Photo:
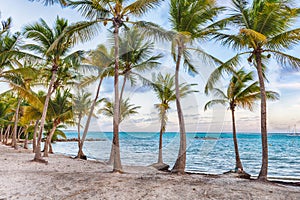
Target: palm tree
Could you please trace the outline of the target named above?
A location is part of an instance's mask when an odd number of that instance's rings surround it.
[[[120,93],[120,101],[122,101],[125,88],[128,79],[133,87],[136,83],[136,79],[137,77],[143,80],[145,79],[139,74],[145,72],[156,67],[160,64],[158,61],[162,56],[161,54],[150,56],[153,52],[154,47],[153,42],[145,41],[145,36],[136,28],[138,27],[134,27],[130,30],[126,30],[124,34],[120,38],[120,68],[121,72],[120,73],[123,77],[123,81]],[[111,155],[108,164],[112,164],[114,159],[114,145],[112,142],[112,146]]]
[[[120,123],[130,116],[138,113],[137,110],[142,106],[134,106],[134,104],[130,104],[129,99],[128,97],[127,99],[121,100],[120,105],[120,114],[119,123]],[[99,109],[98,113],[109,117],[113,117],[114,115],[114,103],[110,100],[106,98],[102,101],[104,104],[103,108]]]
[[[52,138],[58,126],[62,123],[67,124],[65,123],[72,124],[73,124],[73,115],[72,104],[70,100],[72,96],[69,90],[66,90],[62,92],[59,88],[56,92],[55,98],[52,101],[50,98],[49,106],[49,110],[47,118],[51,123],[52,126],[50,131],[45,142],[44,149],[44,157],[48,157],[48,148],[51,144]]]
[[[119,123],[120,125],[122,121],[127,118],[131,115],[136,114],[137,112],[136,110],[140,108],[140,106],[134,106],[133,104],[129,104],[129,98],[125,99],[120,99],[120,110]],[[104,107],[99,110],[98,113],[109,117],[113,117],[114,115],[114,103],[108,99],[105,98],[101,100],[104,102]],[[107,163],[110,164],[112,164],[114,159],[114,154],[115,148],[114,150],[114,146],[112,143],[111,151],[109,159]]]
[[[129,17],[140,17],[149,10],[157,6],[161,0],[135,0],[127,5],[124,3],[129,1],[117,0],[113,0],[109,1],[103,0],[77,0],[75,1],[68,1],[69,5],[73,7],[78,9],[83,15],[91,20],[99,22],[105,25],[109,22],[113,23],[112,24],[114,36],[114,76],[114,104],[113,131],[113,143],[115,148],[114,157],[113,172],[122,172],[122,168],[120,156],[119,141],[119,111],[120,107],[119,92],[119,31],[121,27],[128,23],[133,23],[129,21]]]
[[[165,133],[167,121],[168,120],[167,113],[170,108],[170,103],[174,102],[176,99],[175,85],[174,82],[175,77],[168,74],[164,76],[160,73],[159,72],[157,76],[153,76],[152,81],[153,82],[149,84],[153,89],[157,97],[160,101],[160,103],[154,105],[159,111],[159,117],[161,121],[160,133],[159,144],[159,149],[158,162],[154,165],[163,168],[167,166],[163,163],[162,152],[162,142],[163,134]],[[179,85],[180,95],[182,97],[184,97],[189,94],[193,92],[198,92],[194,90],[190,90],[191,87],[195,85],[196,84],[181,84]]]
[[[73,107],[74,117],[76,117],[78,121],[77,122],[78,140],[78,149],[82,148],[81,147],[81,123],[82,119],[86,116],[88,116],[92,102],[91,98],[90,100],[91,94],[91,93],[86,92],[82,89],[81,89],[76,92],[76,95],[73,96]],[[84,153],[81,150],[82,154]]]
[[[21,106],[22,101],[26,98],[28,98],[28,91],[31,91],[30,86],[32,82],[36,80],[37,76],[38,75],[37,70],[30,66],[27,66],[27,62],[25,61],[24,60],[24,64],[22,64],[16,60],[13,65],[9,66],[12,69],[3,71],[0,77],[4,80],[2,81],[7,82],[11,89],[17,93],[17,97],[18,101],[17,106],[15,111],[14,124],[13,134],[12,141],[12,146],[16,149],[18,148],[16,139],[19,120],[19,113]]]
[[[260,99],[260,89],[257,81],[253,83],[253,72],[246,73],[243,68],[235,72],[230,81],[227,88],[227,92],[225,94],[221,89],[215,88],[211,90],[216,98],[210,101],[205,105],[204,110],[206,110],[211,107],[217,104],[228,105],[231,111],[232,119],[232,124],[233,138],[235,153],[235,158],[236,162],[235,167],[235,172],[241,173],[245,174],[243,167],[240,157],[238,147],[238,143],[236,134],[235,117],[235,109],[238,107],[246,109],[253,110],[253,106],[255,102]],[[279,95],[277,93],[268,91],[267,94],[268,99],[274,100],[278,99]]]
[[[113,51],[108,52],[110,51],[103,45],[99,45],[96,49],[97,50],[90,51],[89,56],[85,61],[85,63],[81,66],[84,71],[88,70],[94,72],[96,71],[97,75],[93,75],[83,78],[82,82],[80,83],[80,87],[83,87],[93,83],[99,80],[98,84],[95,97],[93,101],[92,102],[86,123],[83,134],[81,139],[79,148],[77,156],[76,155],[77,158],[86,159],[86,157],[83,152],[83,145],[88,132],[91,119],[94,113],[95,106],[97,105],[101,87],[102,83],[105,78],[105,77],[109,76],[114,73],[113,72],[114,69],[110,66],[113,64]]]
[[[46,162],[41,156],[41,143],[43,130],[46,118],[49,101],[52,94],[59,87],[60,79],[57,79],[57,76],[60,71],[60,68],[66,67],[69,68],[71,63],[72,65],[77,59],[81,53],[81,51],[77,51],[70,54],[68,53],[74,45],[80,39],[86,38],[85,33],[86,23],[79,22],[75,24],[69,25],[67,20],[61,19],[57,17],[54,28],[52,30],[42,18],[36,24],[30,25],[25,26],[24,31],[25,36],[35,42],[25,45],[25,48],[34,51],[40,55],[40,60],[44,59],[47,66],[51,65],[51,77],[49,82],[48,89],[40,122],[40,128],[38,136],[37,146],[34,159],[35,161]]]
[[[208,38],[208,36],[216,31],[219,25],[218,22],[214,23],[210,23],[222,9],[216,6],[215,1],[211,0],[201,0],[197,1],[191,0],[171,0],[170,11],[170,18],[172,29],[175,35],[172,41],[172,48],[171,50],[173,58],[176,64],[175,73],[175,78],[176,104],[178,116],[180,136],[180,144],[178,156],[175,164],[172,170],[172,172],[184,173],[186,162],[186,135],[184,119],[180,101],[179,76],[179,72],[182,60],[183,58],[183,64],[189,72],[196,73],[195,67],[190,60],[192,56],[191,51],[193,51],[202,56],[205,60],[209,60],[215,62],[220,62],[219,60],[199,49],[191,48],[190,44],[197,40],[204,40]]]
[[[283,52],[284,50],[289,49],[294,45],[299,42],[300,38],[299,36],[300,28],[291,29],[291,27],[299,15],[299,9],[292,7],[293,0],[253,0],[251,5],[248,1],[242,0],[232,0],[233,6],[230,17],[225,20],[229,26],[232,25],[239,28],[239,32],[235,33],[235,32],[218,33],[215,38],[216,39],[222,42],[223,46],[230,47],[240,52],[235,56],[226,62],[223,67],[231,65],[234,66],[238,63],[243,55],[247,55],[249,63],[253,62],[258,74],[261,95],[261,127],[262,149],[262,164],[258,179],[262,181],[267,181],[268,163],[268,140],[266,118],[267,120],[266,97],[267,97],[265,88],[263,68],[263,59],[274,57],[279,64],[285,67],[300,67],[300,59]]]
[[[132,85],[136,83],[136,76],[140,77],[140,73],[145,72],[156,67],[160,64],[158,61],[162,56],[161,54],[150,56],[153,52],[154,48],[153,42],[145,41],[145,37],[135,26],[131,29],[124,32],[126,33],[120,39],[120,68],[121,70],[120,75],[124,76],[121,90],[120,95],[120,100],[122,99],[127,79],[130,80]]]

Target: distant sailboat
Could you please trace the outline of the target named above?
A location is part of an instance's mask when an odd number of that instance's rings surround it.
[[[292,132],[290,131],[289,130],[290,134],[289,132],[288,136],[300,136],[300,133],[297,133],[296,130],[296,125],[294,125],[294,128]]]

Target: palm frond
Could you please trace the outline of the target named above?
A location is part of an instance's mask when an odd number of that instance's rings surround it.
[[[287,68],[292,68],[299,69],[300,65],[300,59],[291,55],[278,51],[274,50],[267,50],[267,52],[271,52],[274,56],[277,61],[282,67]]]
[[[124,8],[121,14],[123,15],[127,15],[131,14],[138,17],[142,16],[144,14],[151,9],[158,7],[160,4],[161,0],[137,0],[132,3]]]
[[[229,102],[224,99],[215,99],[213,100],[212,100],[206,103],[204,107],[204,111],[205,111],[214,106],[218,104],[225,105]]]
[[[168,31],[156,24],[151,22],[141,21],[139,21],[134,23],[134,26],[138,28],[142,33],[144,35],[149,38],[153,38],[156,41],[162,41],[162,42],[166,41],[170,41],[175,37],[176,33],[172,31]]]

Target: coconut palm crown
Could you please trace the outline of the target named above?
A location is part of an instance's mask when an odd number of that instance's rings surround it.
[[[239,153],[238,146],[236,131],[235,112],[236,108],[248,109],[252,112],[256,101],[260,99],[260,89],[257,81],[253,82],[254,77],[253,76],[253,72],[247,72],[242,68],[233,74],[228,85],[226,93],[224,93],[221,89],[217,88],[213,88],[211,91],[216,98],[210,101],[205,105],[204,110],[206,110],[211,107],[217,104],[221,104],[226,106],[230,109],[232,117],[232,125],[233,139],[235,151],[235,158],[236,162],[235,167],[235,172],[244,173],[243,165],[242,164]],[[271,100],[275,100],[279,98],[279,96],[277,93],[270,91],[266,91],[267,98]]]
[[[267,58],[274,58],[281,67],[285,67],[300,68],[300,59],[294,56],[288,54],[284,51],[290,49],[300,41],[300,28],[293,29],[292,26],[300,14],[299,8],[293,8],[293,0],[255,0],[251,1],[245,0],[232,0],[232,7],[229,11],[231,16],[223,20],[227,23],[229,29],[234,27],[239,32],[220,32],[214,38],[222,43],[221,44],[227,47],[230,47],[238,52],[238,54],[223,64],[210,78],[212,82],[216,81],[222,72],[221,68],[226,69],[239,64],[243,57],[243,55],[246,56],[249,63],[253,63],[258,75],[261,94],[261,120],[262,152],[262,164],[258,179],[263,181],[267,181],[268,161],[267,122],[266,95],[263,66],[268,67],[264,61]]]

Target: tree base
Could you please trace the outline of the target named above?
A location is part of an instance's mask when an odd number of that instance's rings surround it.
[[[48,163],[48,161],[41,158],[35,158],[31,161],[35,162],[42,163],[47,165]]]
[[[252,176],[244,171],[240,170],[236,171],[237,170],[231,170],[227,172],[222,173],[225,174],[232,174],[236,177],[239,178],[248,179],[252,178],[250,177]]]
[[[87,160],[87,156],[85,155],[79,155],[78,157],[78,155],[74,158],[77,159]]]
[[[170,166],[164,163],[155,163],[149,166],[156,168],[154,169],[156,169],[160,171],[169,171],[169,168]]]
[[[172,168],[171,173],[179,175],[185,175],[186,173],[184,171],[175,169],[173,169]]]
[[[114,169],[112,172],[112,173],[123,174],[125,173],[121,170]]]

